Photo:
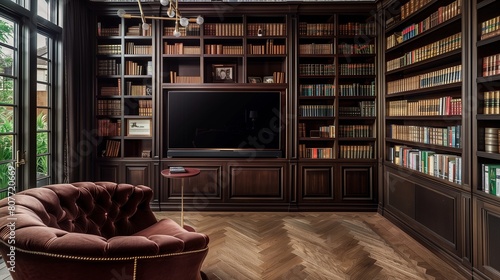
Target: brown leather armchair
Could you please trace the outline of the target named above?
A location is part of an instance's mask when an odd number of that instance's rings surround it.
[[[58,279],[86,280],[93,279],[137,280],[172,279],[201,279],[200,268],[208,252],[209,238],[204,234],[195,232],[190,227],[182,228],[170,219],[157,220],[150,208],[152,190],[145,186],[137,186],[107,182],[82,182],[70,184],[58,184],[26,190],[0,201],[0,251],[14,279]]]

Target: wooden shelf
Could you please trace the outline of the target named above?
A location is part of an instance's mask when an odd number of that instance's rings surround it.
[[[460,148],[456,148],[438,145],[435,145],[422,143],[410,141],[398,140],[390,138],[386,138],[386,142],[397,144],[406,145],[411,147],[420,148],[425,148],[433,150],[452,153],[457,154],[462,154],[462,149]]]
[[[456,83],[451,83],[449,84],[432,87],[425,88],[414,90],[403,92],[391,94],[385,96],[386,99],[398,97],[405,96],[417,95],[422,96],[425,94],[432,94],[439,93],[445,91],[459,90],[462,86],[462,82],[458,82]]]
[[[448,26],[453,24],[458,21],[462,19],[462,15],[458,15],[454,17],[430,29],[429,29],[422,33],[414,37],[396,45],[391,48],[385,50],[386,54],[398,51],[412,44],[416,41],[426,37],[430,37],[432,35],[436,35],[435,33]],[[386,33],[386,37],[393,34],[389,34]]]
[[[449,52],[415,63],[408,65],[386,72],[386,75],[392,75],[401,73],[410,70],[413,72],[417,72],[424,69],[433,68],[455,61],[460,58],[462,52],[461,48],[453,51]],[[431,67],[429,67],[429,64],[435,64]],[[437,65],[436,62],[440,62]]]

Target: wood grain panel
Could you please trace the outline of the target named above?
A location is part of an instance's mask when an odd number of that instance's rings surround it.
[[[386,179],[387,181],[385,186],[387,198],[386,199],[388,205],[394,208],[403,213],[409,217],[413,219],[415,218],[415,185],[413,182],[409,181],[404,178],[394,174],[388,172]]]
[[[229,182],[230,198],[283,198],[283,168],[275,166],[259,167],[250,166],[244,167],[241,166],[237,167],[229,167],[229,175],[230,177]]]
[[[150,169],[148,164],[144,165],[140,165],[126,164],[125,166],[126,182],[133,185],[143,185],[150,186]]]
[[[189,166],[200,169],[200,173],[196,176],[192,177],[184,178],[184,194],[185,198],[194,197],[202,197],[221,198],[221,186],[222,182],[221,171],[221,166],[207,166],[203,167]],[[169,179],[170,193],[170,197],[180,197],[181,193],[182,179]]]
[[[341,167],[342,173],[342,198],[346,200],[373,200],[373,179],[372,177],[373,171],[371,166],[365,167],[353,167]]]
[[[301,169],[302,174],[301,187],[301,197],[304,199],[314,199],[321,198],[334,199],[334,188],[333,171],[333,167],[315,166],[303,166]]]
[[[430,189],[419,185],[417,185],[415,191],[416,206],[415,209],[415,220],[447,240],[453,244],[456,244],[456,231],[457,227],[456,222],[456,218],[457,214],[455,209],[457,208],[456,204],[458,203],[457,199],[451,195],[440,192],[434,189]]]
[[[475,226],[473,227],[474,257],[474,267],[491,279],[500,279],[500,241],[499,237],[500,227],[500,207],[482,200],[482,198],[474,197],[474,210]]]
[[[119,177],[120,172],[119,171],[119,165],[113,164],[108,164],[110,165],[104,164],[100,164],[97,171],[98,177],[97,175],[99,181],[122,182],[120,181],[122,181]]]

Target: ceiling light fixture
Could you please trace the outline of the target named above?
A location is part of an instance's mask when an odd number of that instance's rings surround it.
[[[146,19],[171,20],[175,20],[175,27],[173,33],[174,37],[178,37],[182,34],[179,30],[179,25],[186,27],[191,23],[196,23],[199,25],[203,24],[204,18],[200,16],[193,18],[188,18],[182,17],[180,12],[178,9],[178,0],[160,0],[161,5],[166,6],[168,5],[167,14],[168,17],[156,16],[145,16],[142,8],[141,1],[137,0],[140,12],[140,16],[128,14],[122,9],[118,9],[117,13],[119,17],[127,19],[132,18],[140,18],[142,21],[142,27],[145,31],[150,28],[149,24],[146,21]]]

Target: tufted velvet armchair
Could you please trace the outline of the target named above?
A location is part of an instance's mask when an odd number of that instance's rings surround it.
[[[203,261],[208,251],[208,237],[189,228],[184,229],[170,219],[157,220],[150,208],[149,204],[152,198],[152,191],[149,187],[107,182],[81,182],[70,184],[59,184],[26,190],[11,197],[0,200],[0,251],[15,280],[22,279],[30,280],[37,279],[77,280],[102,279],[126,280],[139,279],[151,280],[160,279],[201,279],[200,270]]]

